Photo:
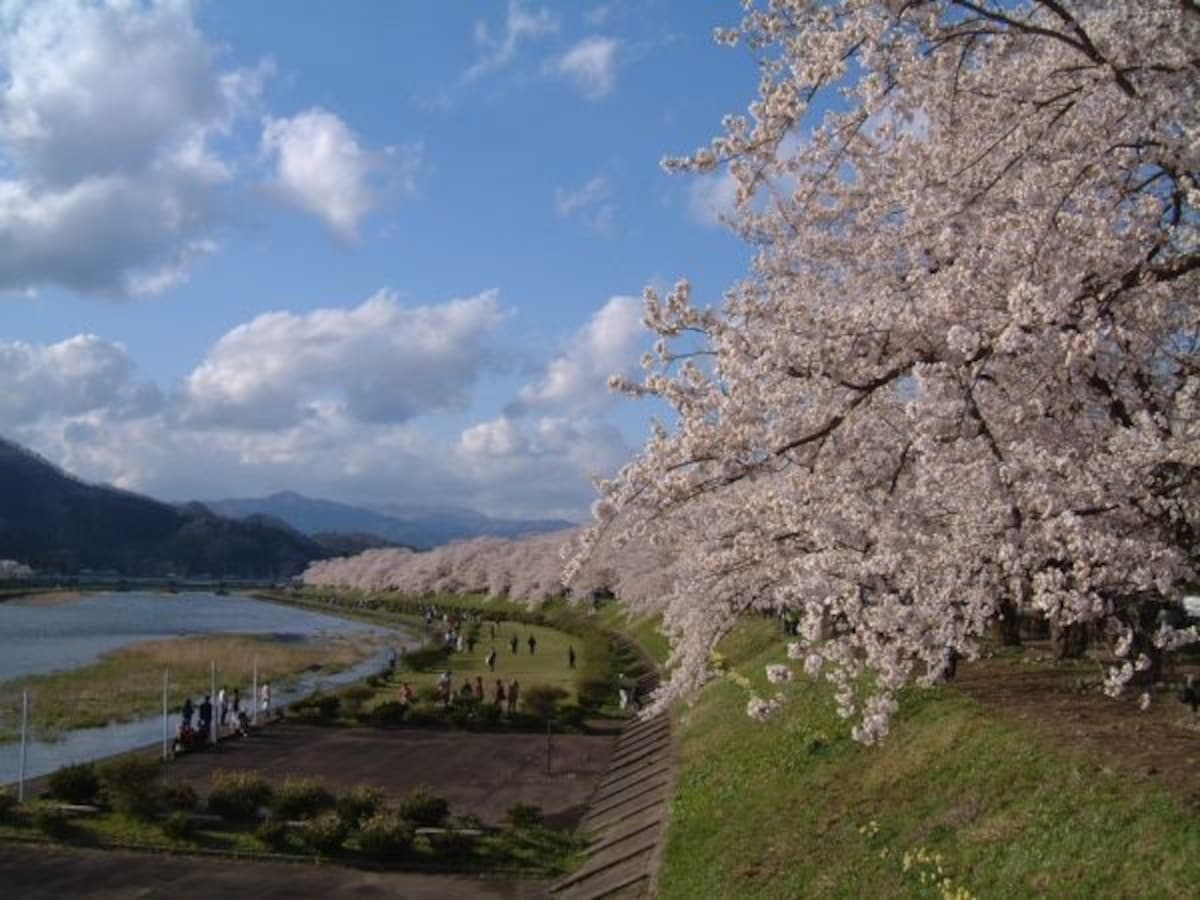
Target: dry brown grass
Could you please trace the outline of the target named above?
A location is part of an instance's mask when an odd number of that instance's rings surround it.
[[[30,718],[35,733],[46,738],[65,730],[133,719],[161,710],[163,673],[169,672],[168,705],[176,713],[187,696],[196,702],[210,691],[210,667],[215,663],[217,687],[240,688],[245,703],[249,702],[253,669],[257,658],[259,681],[270,680],[277,690],[307,671],[333,672],[350,667],[377,650],[381,639],[366,635],[342,636],[304,642],[264,636],[227,636],[197,636],[144,642],[117,650],[85,667],[12,680],[0,684],[0,741],[16,739],[22,690],[30,691]]]

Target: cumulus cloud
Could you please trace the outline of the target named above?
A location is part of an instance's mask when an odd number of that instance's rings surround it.
[[[457,468],[472,486],[472,493],[481,507],[513,511],[519,515],[551,515],[577,519],[594,498],[591,478],[610,477],[631,453],[619,430],[609,423],[587,416],[544,416],[528,421],[502,416],[464,430],[454,451]]]
[[[274,165],[273,191],[284,202],[317,217],[338,236],[348,240],[357,237],[359,223],[376,203],[371,178],[384,170],[387,155],[373,153],[365,148],[353,132],[337,115],[320,108],[313,108],[290,118],[269,118],[265,121],[260,147],[261,155]],[[408,158],[402,162],[409,171],[415,166],[415,150],[403,151]],[[411,189],[411,175],[405,175],[404,188]]]
[[[81,334],[51,345],[33,345],[21,342],[0,342],[0,426],[9,427],[60,417],[72,417],[100,411],[119,419],[151,414],[161,407],[161,394],[152,384],[134,381],[135,365],[123,346],[89,334]]]
[[[560,187],[555,189],[555,208],[557,216],[564,218],[578,214],[589,228],[601,234],[611,233],[615,212],[615,204],[610,201],[611,193],[611,184],[606,176],[598,175],[577,189],[571,190]]]
[[[598,100],[608,95],[613,90],[616,81],[619,44],[614,38],[601,36],[589,36],[572,47],[550,64],[551,71],[565,77],[589,100]]]
[[[614,399],[607,386],[610,374],[634,374],[646,332],[642,325],[642,304],[637,298],[617,296],[610,299],[583,328],[565,343],[561,352],[550,361],[541,377],[533,383],[524,386],[509,411],[515,414],[538,408],[556,408],[576,410],[594,410],[609,404]]]
[[[357,307],[321,309],[301,315],[285,312],[265,313],[225,334],[184,382],[181,391],[182,416],[188,423],[256,428],[286,428],[314,415],[318,399],[335,404],[355,420],[367,422],[401,422],[423,413],[460,409],[467,404],[469,387],[492,361],[486,345],[487,336],[505,319],[495,291],[434,306],[405,307],[389,292],[378,293]]]
[[[696,176],[688,188],[688,211],[694,222],[710,227],[721,227],[735,214],[738,186],[736,180],[727,170]]]
[[[190,4],[174,2],[123,3],[53,0],[36,4],[7,4],[0,8],[0,61],[7,76],[0,88],[0,152],[6,171],[0,182],[0,289],[21,290],[44,284],[115,294],[157,292],[184,280],[194,259],[214,248],[214,190],[232,178],[232,166],[213,149],[214,138],[225,134],[253,107],[271,67],[220,70],[218,49],[195,27]]]
[[[475,41],[483,53],[478,60],[464,72],[463,79],[469,81],[507,66],[515,57],[522,42],[554,33],[559,29],[559,21],[547,8],[529,9],[516,0],[510,0],[502,33],[496,36],[484,20],[477,20],[475,24]]]

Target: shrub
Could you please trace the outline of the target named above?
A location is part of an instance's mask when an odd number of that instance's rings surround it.
[[[195,820],[190,813],[177,810],[166,817],[163,821],[161,827],[164,834],[173,840],[186,841],[191,839],[195,832],[196,828]]]
[[[273,789],[267,781],[256,773],[220,771],[213,775],[213,786],[209,794],[207,804],[210,811],[232,821],[251,822],[257,820],[260,807],[269,806],[273,795]]]
[[[61,838],[70,834],[73,829],[72,825],[64,811],[54,804],[38,803],[31,806],[31,818],[34,825],[39,831],[52,838]]]
[[[289,711],[291,715],[303,721],[313,723],[328,723],[337,719],[341,704],[340,698],[335,695],[327,695],[317,694],[311,697],[298,701],[291,706]]]
[[[408,706],[397,701],[387,701],[378,705],[367,714],[366,718],[371,724],[382,725],[400,724],[407,716],[409,710]]]
[[[413,839],[413,830],[399,814],[388,812],[380,812],[371,816],[363,822],[359,834],[359,843],[365,853],[376,858],[387,858],[402,854],[411,846]]]
[[[287,849],[289,845],[288,835],[289,831],[285,823],[279,819],[269,818],[258,825],[255,831],[255,835],[261,842],[272,850],[281,851]]]
[[[384,791],[375,787],[361,785],[354,788],[338,800],[336,809],[340,818],[351,828],[357,827],[365,820],[370,818],[381,811],[386,803],[386,795]]]
[[[453,830],[429,835],[431,849],[438,855],[449,859],[460,860],[470,855],[475,846],[476,840],[475,836],[462,831]]]
[[[400,813],[402,817],[418,826],[431,827],[441,827],[447,818],[449,813],[449,806],[447,801],[444,797],[434,794],[424,787],[417,787],[412,789],[402,802],[400,806]]]
[[[304,819],[311,818],[324,811],[331,809],[336,803],[336,798],[320,781],[310,778],[302,778],[298,779],[288,778],[275,796],[272,808],[274,815],[282,819]]]
[[[345,716],[357,716],[361,710],[364,703],[374,696],[374,691],[365,685],[351,685],[340,692],[340,703]]]
[[[495,727],[499,725],[501,721],[503,712],[501,707],[492,703],[484,703],[477,709],[477,723],[483,727]]]
[[[160,808],[161,796],[160,784],[161,768],[156,760],[144,757],[126,756],[102,763],[98,770],[99,777],[110,804],[117,812],[141,819],[148,819],[155,815]]]
[[[92,762],[63,766],[50,775],[48,781],[48,791],[51,797],[64,803],[81,804],[89,804],[95,802],[99,792],[100,782]]]
[[[523,709],[543,722],[554,717],[561,702],[569,696],[568,692],[558,685],[544,684],[539,684],[531,687],[522,693],[521,701]]]
[[[543,812],[540,806],[531,804],[517,803],[508,809],[506,816],[507,823],[513,828],[527,828],[541,826],[544,820]]]
[[[348,828],[335,813],[326,813],[307,822],[304,832],[304,843],[315,852],[325,855],[331,855],[341,848],[348,834]]]
[[[10,788],[0,786],[0,820],[7,818],[15,808],[17,804],[17,798]]]
[[[172,781],[163,786],[160,793],[161,805],[168,810],[195,811],[199,805],[199,800],[196,790],[188,783],[176,781]]]

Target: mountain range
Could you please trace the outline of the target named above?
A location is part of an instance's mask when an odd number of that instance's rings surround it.
[[[370,547],[402,545],[415,549],[429,549],[455,540],[479,536],[516,537],[557,530],[573,524],[560,520],[510,520],[490,518],[471,509],[393,504],[370,508],[311,498],[289,491],[262,498],[172,504],[117,488],[85,482],[24,447],[0,437],[0,559],[14,559],[39,571],[70,574],[87,570],[115,572],[131,576],[229,577],[284,578],[300,573],[313,559],[352,555]]]
[[[515,538],[573,527],[576,523],[555,519],[515,520],[493,518],[467,508],[395,504],[360,507],[329,500],[313,499],[289,490],[260,498],[227,499],[205,502],[212,510],[227,516],[240,517],[256,515],[272,517],[307,535],[324,537],[329,533],[352,533],[362,536],[375,535],[383,539],[380,544],[389,542],[417,549],[429,549],[457,540],[481,536]]]
[[[312,560],[332,555],[312,539],[266,517],[233,519],[216,514],[201,503],[173,505],[127,491],[82,481],[29,450],[0,437],[0,558],[14,559],[41,571],[71,574],[87,570],[114,571],[124,575],[283,578],[299,573]]]

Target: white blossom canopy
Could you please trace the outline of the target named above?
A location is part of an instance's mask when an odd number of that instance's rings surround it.
[[[751,273],[713,310],[694,303],[685,282],[665,297],[646,291],[646,324],[660,337],[642,383],[618,382],[627,392],[665,399],[676,415],[601,492],[590,543],[608,534],[655,541],[677,557],[675,589],[644,601],[664,611],[678,663],[662,701],[704,681],[711,646],[750,609],[794,609],[803,626],[789,655],[837,683],[840,707],[868,743],[883,735],[900,685],[940,677],[950,648],[967,655],[997,617],[1037,611],[1054,623],[1107,622],[1127,663],[1112,673],[1114,690],[1147,663],[1146,653],[1196,637],[1170,628],[1157,616],[1195,582],[1200,511],[1200,447],[1197,418],[1200,258],[1200,8],[1188,0],[775,0],[746,3],[740,27],[718,32],[720,42],[747,45],[760,59],[761,80],[748,116],[727,116],[723,135],[688,158],[666,160],[669,170],[730,173],[739,187],[735,228],[758,249]],[[754,697],[749,712],[765,719],[780,701]]]

